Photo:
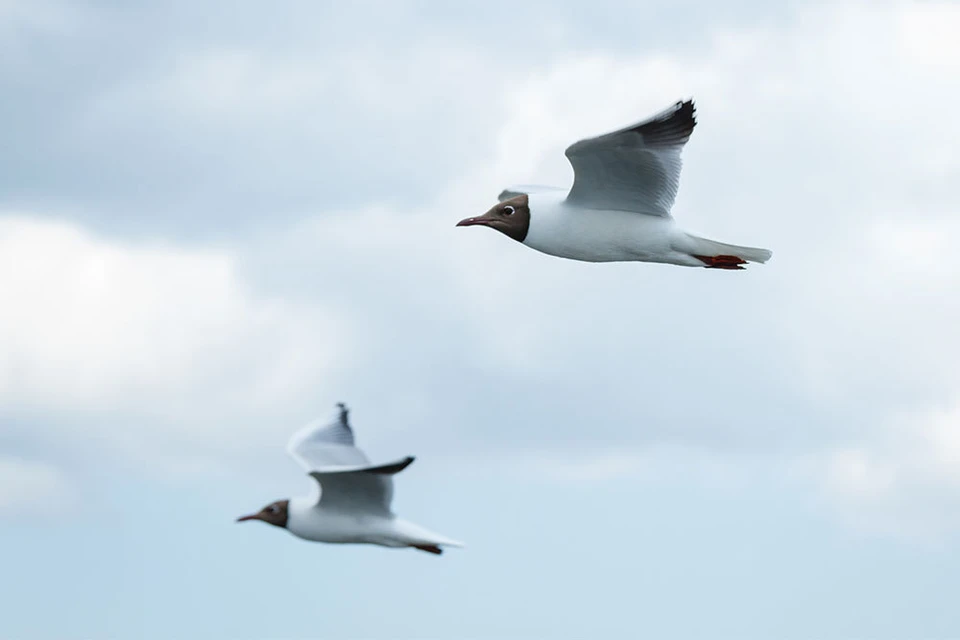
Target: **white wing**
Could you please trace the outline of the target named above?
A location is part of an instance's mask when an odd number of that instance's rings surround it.
[[[354,446],[354,436],[348,421],[348,410],[344,404],[338,404],[339,416],[333,421],[319,420],[307,425],[295,433],[288,442],[287,452],[308,472],[327,468],[350,467],[369,465],[368,459],[362,451]]]
[[[565,154],[573,167],[575,178],[566,200],[584,207],[622,210],[665,217],[669,217],[679,186],[681,167],[681,150],[690,137],[695,126],[695,108],[692,100],[681,102],[643,122],[605,135],[579,141],[567,148]]]
[[[389,516],[393,492],[392,475],[401,471],[414,461],[414,457],[410,456],[387,464],[371,465],[365,454],[354,445],[354,436],[348,421],[348,409],[340,402],[338,418],[333,422],[317,421],[301,429],[292,436],[288,444],[288,453],[320,484],[321,492],[318,506],[353,513],[361,512]]]

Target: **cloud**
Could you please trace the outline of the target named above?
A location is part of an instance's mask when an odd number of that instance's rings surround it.
[[[693,10],[675,2],[660,2],[653,23],[650,6],[631,8],[612,2],[608,12],[540,3],[488,2],[482,10],[431,8],[428,13],[419,2],[376,3],[375,7],[294,2],[275,7],[270,20],[276,29],[263,29],[261,6],[250,2],[196,5],[186,2],[124,10],[105,4],[77,9],[68,3],[44,3],[70,27],[53,33],[22,29],[15,56],[5,56],[0,66],[0,83],[7,88],[6,114],[19,124],[5,142],[18,152],[0,157],[0,206],[50,214],[69,208],[72,216],[98,228],[133,233],[158,231],[176,237],[218,236],[228,224],[234,233],[261,229],[266,221],[291,220],[316,209],[356,209],[376,203],[407,207],[432,196],[437,188],[459,175],[489,144],[489,132],[503,117],[502,103],[564,51],[588,54],[604,50],[655,51],[682,41],[702,50],[703,34],[714,22],[762,21],[786,9],[751,0]],[[511,34],[523,32],[522,44],[503,37],[504,16],[509,16]],[[638,39],[635,24],[645,24],[643,37]],[[219,16],[216,25],[209,25],[210,11]]]
[[[929,417],[960,402],[955,332],[960,269],[949,257],[959,203],[953,189],[960,170],[953,147],[960,125],[945,113],[960,92],[942,78],[958,59],[950,39],[924,36],[931,26],[960,20],[953,4],[848,4],[803,6],[790,26],[771,21],[704,27],[695,47],[679,54],[663,48],[634,54],[584,41],[568,55],[561,24],[543,56],[490,49],[490,41],[426,34],[389,55],[364,47],[347,48],[334,59],[326,49],[222,42],[201,50],[187,45],[132,78],[119,74],[70,116],[78,149],[100,148],[92,183],[72,163],[64,171],[83,188],[60,191],[82,203],[72,222],[39,223],[35,216],[4,218],[0,289],[19,302],[0,335],[14,355],[0,380],[0,404],[16,412],[57,416],[56,434],[72,436],[77,419],[124,452],[196,469],[216,462],[229,469],[261,445],[278,449],[295,422],[339,399],[352,404],[361,442],[375,452],[400,449],[457,463],[475,456],[502,460],[521,450],[553,476],[590,479],[696,466],[734,470],[762,458],[802,470],[804,481],[853,513],[862,506],[893,520],[912,504],[951,505],[959,491],[940,456],[950,451],[952,422]],[[485,230],[454,229],[455,220],[485,210],[502,187],[514,183],[568,184],[572,173],[561,151],[573,140],[624,125],[690,94],[698,101],[700,126],[687,148],[676,214],[680,225],[700,235],[773,249],[773,261],[735,274],[651,265],[588,265],[547,258]],[[116,191],[136,215],[137,234],[104,203]],[[145,227],[173,239],[163,243],[136,239]],[[916,517],[926,528],[951,529],[952,521]]]
[[[960,8],[954,3],[941,1],[918,3],[912,5],[901,14],[899,38],[900,44],[910,61],[929,69],[951,70],[960,67],[960,45],[952,35],[960,25]]]
[[[176,248],[160,242],[124,243],[94,235],[72,223],[43,221],[30,216],[0,215],[0,297],[11,301],[0,318],[0,406],[6,414],[49,417],[39,432],[69,440],[97,440],[120,449],[135,448],[138,459],[172,448],[181,458],[203,452],[229,452],[233,447],[226,426],[240,439],[249,422],[239,418],[270,412],[314,392],[341,357],[351,337],[334,310],[251,292],[237,276],[236,257],[222,250]]]

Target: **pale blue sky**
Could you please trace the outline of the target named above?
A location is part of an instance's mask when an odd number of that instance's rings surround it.
[[[345,7],[331,3],[69,3],[0,1],[0,301],[0,639],[80,638],[569,639],[628,636],[666,638],[928,639],[960,637],[960,373],[960,265],[951,256],[958,237],[960,120],[951,118],[960,90],[959,6],[947,2],[723,3],[507,3],[367,2]],[[699,125],[688,146],[675,216],[698,235],[774,250],[770,263],[731,273],[657,265],[594,265],[552,259],[480,229],[455,229],[456,220],[485,211],[509,183],[569,183],[566,144],[640,119],[688,95],[697,100]],[[438,558],[417,552],[310,544],[267,526],[234,524],[235,517],[310,487],[283,449],[289,434],[348,402],[359,444],[377,461],[415,454],[418,461],[396,478],[395,508],[402,516],[468,544]]]

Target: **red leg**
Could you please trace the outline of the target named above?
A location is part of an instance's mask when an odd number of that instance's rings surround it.
[[[741,270],[745,268],[739,265],[748,263],[747,261],[735,256],[728,255],[708,256],[694,255],[694,257],[704,262],[707,268],[712,268],[736,270]]]

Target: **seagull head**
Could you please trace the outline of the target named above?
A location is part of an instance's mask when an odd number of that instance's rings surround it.
[[[285,528],[287,525],[289,500],[279,500],[268,505],[256,513],[237,518],[237,522],[241,522],[255,520],[259,520],[278,527]]]
[[[520,194],[508,199],[503,200],[480,216],[467,218],[458,222],[456,226],[473,226],[478,225],[490,227],[520,242],[524,241],[529,230],[530,218],[529,198],[527,194]]]

